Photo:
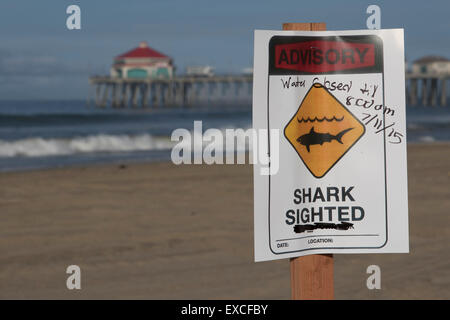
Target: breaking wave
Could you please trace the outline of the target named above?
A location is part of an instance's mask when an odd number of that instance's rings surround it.
[[[425,136],[423,136],[419,137],[418,142],[428,143],[435,142],[436,140],[433,136],[427,135]]]
[[[107,153],[128,152],[162,150],[171,150],[174,146],[183,147],[190,143],[192,148],[198,150],[214,141],[214,146],[217,151],[221,151],[225,150],[226,128],[221,129],[207,130],[203,132],[203,137],[198,141],[194,137],[193,131],[188,131],[190,139],[175,139],[172,141],[170,136],[156,136],[146,133],[131,135],[124,134],[116,135],[102,134],[65,138],[50,138],[34,137],[10,141],[0,140],[0,158],[25,157],[40,157],[70,155],[94,153]],[[246,133],[249,128],[243,129],[237,128],[235,140],[236,144],[236,151],[238,152],[251,150],[252,138],[251,134],[247,137]]]
[[[82,137],[65,138],[52,138],[46,139],[38,137],[9,141],[0,140],[0,158],[17,157],[38,157],[66,155],[101,152],[125,152],[142,151],[170,149],[175,144],[167,137],[155,137],[149,134],[142,134],[133,136],[127,135],[114,135],[101,134]]]

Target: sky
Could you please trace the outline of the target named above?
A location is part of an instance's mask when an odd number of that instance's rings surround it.
[[[67,99],[86,99],[89,91],[88,80],[89,75],[108,74],[113,57],[136,47],[140,41],[147,41],[151,47],[173,58],[179,74],[189,65],[212,65],[218,73],[235,73],[252,66],[253,50],[253,30],[258,29],[280,30],[283,22],[327,22],[327,30],[355,30],[366,29],[367,14],[365,9],[372,3],[381,7],[381,28],[405,28],[405,45],[407,61],[412,61],[425,55],[436,54],[450,58],[450,1],[445,0],[439,1],[392,1],[322,0],[318,1],[262,0],[97,0],[68,1],[64,0],[2,0],[0,4],[0,99],[35,99],[44,100]],[[81,9],[81,30],[68,30],[66,26],[66,7],[76,3]]]

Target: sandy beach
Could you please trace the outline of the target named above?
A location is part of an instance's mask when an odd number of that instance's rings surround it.
[[[20,172],[0,173],[0,299],[43,299],[92,299],[290,299],[289,260],[253,263],[253,174],[251,165],[192,165],[176,166],[171,163],[147,164],[101,165]],[[335,255],[335,299],[450,299],[450,143],[408,145],[410,244],[411,254]],[[369,291],[366,286],[366,267],[372,264],[380,265],[382,273],[382,290]],[[80,265],[82,274],[82,289],[70,291],[66,288],[66,267],[73,264]]]

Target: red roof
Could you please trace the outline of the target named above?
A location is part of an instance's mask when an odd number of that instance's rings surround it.
[[[413,62],[415,63],[424,64],[422,63],[440,62],[448,62],[450,61],[448,58],[441,56],[430,55],[421,58]]]
[[[149,47],[146,42],[141,42],[138,47],[116,57],[116,59],[121,58],[169,58],[169,57]]]

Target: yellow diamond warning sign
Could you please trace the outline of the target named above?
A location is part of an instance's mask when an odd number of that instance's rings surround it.
[[[346,153],[361,137],[365,132],[365,127],[354,115],[323,86],[318,83],[314,83],[301,103],[296,113],[286,126],[284,132],[286,138],[294,148],[309,171],[317,178],[323,177]]]

